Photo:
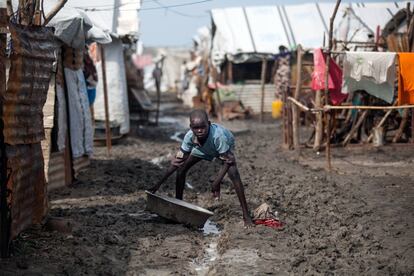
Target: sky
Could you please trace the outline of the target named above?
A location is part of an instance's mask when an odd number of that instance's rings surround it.
[[[203,26],[210,26],[211,22],[209,11],[215,8],[219,8],[243,6],[271,5],[290,4],[298,4],[310,2],[337,2],[333,1],[284,0],[142,0],[142,8],[140,12],[141,23],[140,28],[141,31],[140,38],[145,47],[154,46],[165,46],[190,47],[192,43],[192,38],[196,33],[197,29]],[[389,1],[373,0],[364,2],[391,2]],[[175,6],[177,7],[162,8],[168,6]],[[190,2],[195,4],[188,5]],[[350,2],[345,0],[341,2]],[[357,2],[363,2],[359,0]]]

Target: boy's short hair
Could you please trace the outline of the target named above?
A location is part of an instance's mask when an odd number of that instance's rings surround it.
[[[206,121],[210,120],[208,119],[208,115],[206,111],[201,109],[197,109],[193,110],[190,114],[190,120],[194,119],[195,118],[199,118],[204,120]]]

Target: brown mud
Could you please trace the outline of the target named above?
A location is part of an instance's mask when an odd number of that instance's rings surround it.
[[[74,185],[50,193],[50,216],[67,219],[73,223],[73,230],[69,233],[53,231],[43,226],[35,226],[21,234],[13,243],[12,258],[0,260],[0,275],[266,275],[414,275],[414,147],[396,147],[386,146],[380,149],[353,147],[349,149],[333,148],[334,173],[324,171],[325,161],[323,153],[317,154],[306,148],[299,153],[283,150],[281,146],[281,122],[268,120],[264,123],[254,120],[225,123],[233,130],[245,130],[236,135],[236,154],[249,205],[252,210],[266,201],[287,225],[280,231],[262,226],[247,229],[243,228],[239,203],[228,179],[223,182],[221,201],[211,201],[210,185],[221,164],[214,162],[200,162],[190,171],[184,196],[186,200],[214,211],[213,221],[220,230],[219,234],[206,234],[201,231],[167,221],[145,211],[145,190],[157,181],[168,164],[168,159],[178,148],[179,143],[170,139],[173,134],[184,129],[186,122],[182,112],[176,117],[173,108],[163,111],[174,119],[162,121],[159,127],[145,126],[134,128],[131,135],[114,145],[112,155],[108,158],[105,148],[97,148],[89,169],[82,173]],[[174,176],[158,192],[174,196]]]

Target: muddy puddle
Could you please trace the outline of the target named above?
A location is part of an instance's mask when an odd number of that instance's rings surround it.
[[[208,219],[204,226],[201,230],[203,233],[205,241],[204,246],[203,252],[201,256],[190,261],[190,268],[195,271],[196,275],[203,276],[209,272],[210,268],[219,256],[218,249],[218,242],[220,237],[221,231],[217,225],[217,224],[212,221]]]

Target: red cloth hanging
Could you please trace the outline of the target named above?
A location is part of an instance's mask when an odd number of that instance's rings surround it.
[[[348,94],[341,93],[342,83],[342,69],[337,65],[333,59],[330,59],[329,68],[328,86],[331,104],[335,105],[339,105],[348,98]],[[312,74],[312,79],[311,86],[313,90],[320,90],[324,91],[325,87],[325,77],[326,57],[320,48],[314,50],[314,70]]]

